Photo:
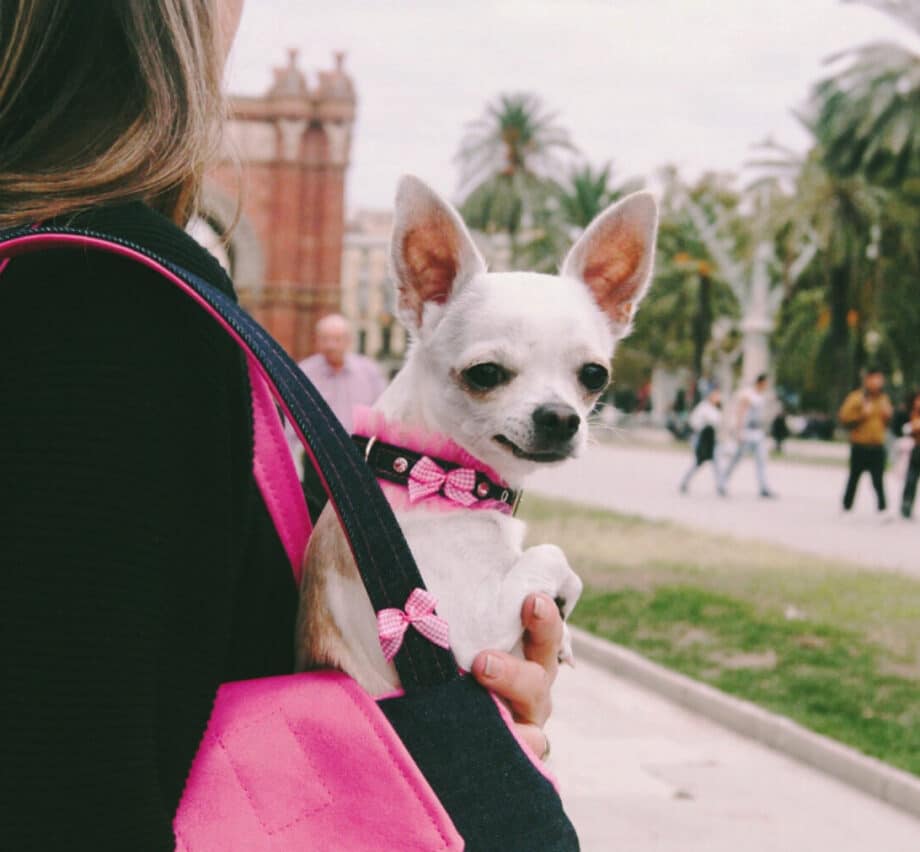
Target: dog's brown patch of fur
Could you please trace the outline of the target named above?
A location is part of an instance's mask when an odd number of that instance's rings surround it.
[[[343,638],[325,603],[326,585],[330,574],[336,573],[344,577],[359,577],[348,543],[332,508],[328,505],[321,515],[311,535],[305,557],[305,566],[302,580],[295,649],[297,670],[303,670],[329,666],[341,668],[345,645]]]

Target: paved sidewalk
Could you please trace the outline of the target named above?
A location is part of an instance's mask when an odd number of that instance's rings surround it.
[[[920,821],[822,774],[680,708],[655,695],[582,661],[573,670],[563,666],[554,694],[556,708],[549,729],[553,745],[553,768],[559,779],[567,811],[578,829],[584,852],[831,852],[918,852],[920,848]]]
[[[834,779],[730,731],[583,660],[574,671],[564,666],[554,691],[555,711],[550,725],[556,769],[567,809],[580,833],[585,852],[738,852],[868,852],[919,852],[920,821]],[[756,541],[771,541],[808,553],[847,559],[872,568],[920,575],[920,523],[879,523],[868,478],[862,482],[853,514],[843,517],[838,507],[846,472],[840,467],[778,462],[769,466],[772,487],[782,496],[775,502],[758,498],[751,461],[741,464],[732,481],[728,500],[716,496],[711,471],[700,470],[688,498],[677,494],[677,482],[690,461],[690,454],[626,444],[594,447],[581,460],[537,474],[529,484],[532,491]],[[888,475],[888,502],[896,506],[900,484]]]
[[[692,460],[689,449],[684,455],[668,450],[628,445],[628,433],[619,445],[593,445],[582,458],[555,469],[541,470],[527,483],[530,490],[649,518],[673,520],[685,525],[747,539],[769,541],[808,553],[851,560],[879,570],[892,570],[920,576],[920,522],[893,517],[886,525],[875,515],[874,496],[867,474],[861,482],[853,512],[843,515],[839,506],[846,476],[845,468],[799,463],[771,462],[767,470],[772,488],[781,496],[776,501],[758,498],[752,459],[742,460],[730,484],[728,498],[717,497],[709,464],[696,474],[689,497],[678,494],[678,481]],[[898,508],[902,483],[888,473],[886,480],[889,506]]]

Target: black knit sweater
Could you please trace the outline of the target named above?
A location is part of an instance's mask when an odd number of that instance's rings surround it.
[[[0,276],[0,712],[0,850],[154,850],[174,848],[171,823],[219,682],[291,671],[296,594],[290,568],[252,476],[252,425],[244,362],[235,344],[200,307],[158,275],[125,258],[70,249],[15,258]],[[89,213],[70,224],[94,227],[137,242],[231,291],[231,285],[213,258],[167,220],[138,203]]]

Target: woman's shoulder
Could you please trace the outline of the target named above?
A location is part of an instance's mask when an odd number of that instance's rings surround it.
[[[186,315],[193,324],[200,318],[206,326],[215,325],[198,306],[156,271],[129,257],[82,247],[50,247],[14,259],[0,276],[0,304],[8,321],[31,324],[35,322],[92,324],[112,321],[121,317],[125,325],[148,327],[174,322],[179,315]],[[232,295],[232,285],[226,273],[216,260],[190,236],[158,213],[139,202],[91,210],[60,220],[45,223],[46,227],[82,230],[120,242],[193,273]]]
[[[57,364],[56,370],[77,361],[84,375],[96,375],[113,364],[149,377],[154,373],[175,375],[176,381],[196,386],[216,381],[242,388],[246,383],[242,358],[234,341],[201,307],[159,273],[130,258],[104,252],[70,248],[43,250],[14,258],[0,275],[0,354],[8,367],[15,362],[17,369],[31,375],[44,361]],[[130,208],[113,208],[73,220],[70,225],[115,237],[161,257],[229,290],[229,280],[208,267],[217,262],[180,230],[139,204]],[[121,216],[120,228],[111,221]]]
[[[51,227],[57,225],[85,230],[113,237],[118,241],[132,245],[147,253],[160,257],[209,281],[233,296],[233,285],[227,273],[214,256],[210,253],[188,233],[161,214],[141,202],[129,202],[121,204],[94,208],[68,217],[47,223]]]

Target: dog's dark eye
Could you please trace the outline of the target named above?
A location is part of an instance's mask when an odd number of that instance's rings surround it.
[[[609,376],[608,370],[600,364],[586,364],[580,368],[578,377],[581,383],[589,392],[597,392],[601,390],[606,386]]]
[[[489,390],[508,381],[512,376],[506,369],[495,363],[488,362],[473,366],[463,371],[462,376],[466,383],[474,390]]]

